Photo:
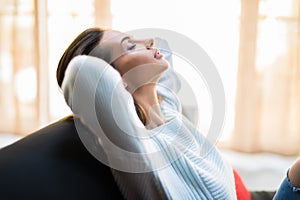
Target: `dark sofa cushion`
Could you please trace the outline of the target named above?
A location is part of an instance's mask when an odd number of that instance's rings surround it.
[[[20,140],[15,143],[0,150],[0,199],[70,199],[74,200],[79,199],[123,199],[120,193],[109,168],[94,158],[85,148],[81,142],[75,127],[73,117],[68,117],[39,130]]]

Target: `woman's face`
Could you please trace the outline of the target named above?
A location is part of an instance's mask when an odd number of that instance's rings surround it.
[[[110,58],[114,66],[119,72],[122,76],[126,75],[130,71],[132,72],[130,76],[126,77],[138,78],[151,79],[149,76],[152,76],[152,81],[153,81],[154,76],[158,77],[167,69],[169,65],[162,55],[159,50],[153,47],[154,39],[146,39],[136,40],[132,37],[126,34],[117,31],[109,30],[105,31],[99,45],[101,49],[103,49],[102,54],[107,54],[106,56]],[[103,51],[108,51],[104,53]]]

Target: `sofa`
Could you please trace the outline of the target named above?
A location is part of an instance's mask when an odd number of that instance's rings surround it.
[[[116,200],[123,198],[113,177],[110,168],[100,162],[96,159],[86,150],[79,137],[75,126],[73,117],[69,116],[60,120],[32,133],[18,141],[10,145],[0,149],[0,199],[7,200],[34,200],[39,199],[48,200],[80,200],[84,199],[91,200],[95,199]],[[258,200],[262,199],[265,200],[272,199],[275,191],[256,191],[251,193],[251,199]]]
[[[35,132],[11,145],[5,147],[0,150],[0,199],[6,200],[13,199],[41,199],[45,200],[66,199],[78,200],[87,199],[123,199],[114,180],[109,167],[96,160],[84,147],[76,131],[73,118],[71,117],[66,117]]]

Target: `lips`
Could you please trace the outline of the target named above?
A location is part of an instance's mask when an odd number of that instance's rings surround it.
[[[163,53],[162,55],[158,49],[156,49],[154,53],[154,58],[159,59],[161,59],[163,57]]]

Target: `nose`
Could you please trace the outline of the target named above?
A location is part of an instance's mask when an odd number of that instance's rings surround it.
[[[154,43],[154,39],[152,38],[150,39],[146,39],[144,42],[146,48],[149,49],[152,47],[153,47]]]

